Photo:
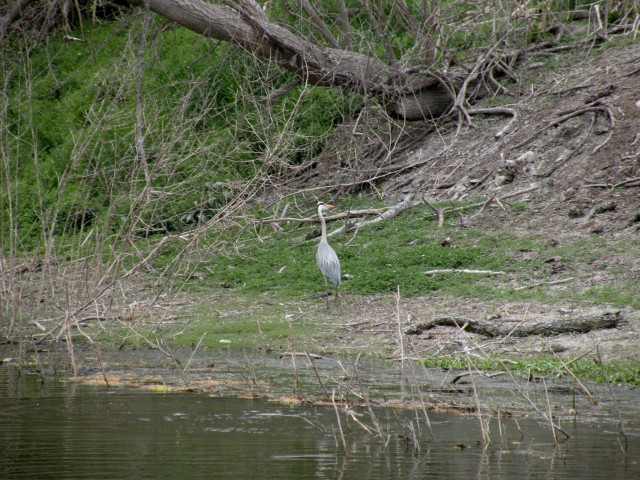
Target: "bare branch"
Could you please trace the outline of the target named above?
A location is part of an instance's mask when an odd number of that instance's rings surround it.
[[[511,147],[512,150],[522,147],[534,139],[548,129],[559,125],[575,117],[586,113],[597,112],[607,112],[607,108],[601,105],[597,105],[595,106],[590,106],[572,111],[550,122],[523,141]]]
[[[339,18],[339,22],[342,32],[341,38],[341,43],[343,47],[347,50],[352,51],[353,47],[351,25],[347,8],[344,0],[338,0],[338,5],[340,13]]]
[[[371,220],[361,222],[355,225],[345,225],[329,233],[328,236],[333,236],[355,228],[359,228],[380,222],[397,216],[406,210],[414,206],[413,202],[414,194],[409,194],[400,202],[382,213],[377,217]]]
[[[310,18],[312,24],[319,33],[329,42],[332,47],[337,48],[341,48],[338,42],[326,24],[322,20],[319,15],[308,0],[301,0],[302,7]]]
[[[437,274],[456,273],[470,274],[489,275],[507,275],[507,272],[501,271],[482,270],[468,269],[436,269],[423,272],[426,275],[432,276]]]
[[[135,133],[138,158],[142,167],[145,179],[145,188],[143,193],[148,204],[151,200],[151,180],[145,147],[145,142],[143,112],[144,111],[142,94],[143,82],[143,62],[149,22],[149,11],[145,9],[142,22],[141,35],[138,53],[136,92],[136,122]]]
[[[495,107],[491,108],[478,108],[468,109],[467,112],[472,115],[475,114],[500,114],[509,115],[513,118],[507,123],[508,124],[493,136],[496,138],[501,138],[511,129],[512,125],[516,122],[518,118],[518,114],[516,110],[510,108],[504,107]]]

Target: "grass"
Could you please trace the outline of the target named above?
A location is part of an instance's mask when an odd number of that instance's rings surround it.
[[[325,313],[324,301],[311,306],[309,302],[291,301],[284,303],[278,301],[275,295],[246,293],[240,295],[233,291],[225,289],[217,289],[212,293],[211,289],[195,288],[188,293],[190,301],[186,306],[172,309],[170,315],[157,314],[154,310],[147,312],[143,310],[124,315],[119,322],[110,324],[108,329],[100,329],[96,323],[83,327],[83,331],[93,339],[105,345],[119,345],[123,343],[132,348],[142,348],[151,346],[192,347],[199,346],[216,349],[251,349],[286,351],[322,335],[325,322],[317,320]]]
[[[473,368],[482,371],[509,371],[515,373],[524,373],[535,376],[552,377],[569,377],[568,369],[577,377],[583,380],[589,380],[601,383],[608,382],[614,384],[640,385],[640,363],[623,360],[614,360],[600,364],[592,360],[580,359],[573,361],[564,357],[562,361],[557,357],[546,355],[513,358],[495,355],[489,355],[484,357],[458,356],[438,356],[425,359],[424,364],[428,367],[439,367],[445,369],[468,370],[470,361]]]
[[[52,36],[44,46],[28,54],[18,45],[3,52],[5,82],[3,92],[6,99],[0,115],[5,172],[0,187],[0,220],[3,238],[13,237],[12,253],[8,241],[0,243],[1,253],[28,255],[38,252],[44,241],[55,244],[60,255],[84,256],[91,253],[92,241],[78,251],[88,230],[94,237],[109,238],[126,232],[138,236],[188,230],[200,214],[211,215],[237,193],[230,187],[248,181],[258,169],[277,170],[277,158],[288,164],[300,163],[316,155],[322,147],[324,136],[344,111],[346,97],[331,89],[300,88],[268,104],[260,99],[290,81],[290,76],[227,44],[216,46],[208,39],[182,28],[167,28],[149,40],[150,46],[141,62],[137,55],[141,36],[139,15],[121,21],[92,24],[86,43],[64,41],[62,36]],[[140,108],[144,110],[145,146],[153,198],[140,203],[138,192],[145,187],[146,174],[137,158],[136,141],[137,77],[141,78]],[[156,19],[153,28],[159,28],[160,20]]]
[[[543,284],[533,288],[517,288],[535,283],[579,276],[594,270],[605,273],[610,267],[612,256],[630,254],[640,251],[640,242],[611,240],[595,236],[568,237],[554,243],[534,233],[519,235],[496,224],[494,228],[460,228],[456,219],[448,222],[440,229],[427,207],[417,206],[394,219],[329,239],[341,259],[343,278],[342,291],[351,294],[372,294],[395,293],[399,287],[404,297],[438,293],[451,296],[503,301],[530,300],[545,302],[569,301],[578,304],[608,304],[619,307],[625,306],[640,307],[633,282],[625,281],[618,270],[606,284],[596,284],[585,289],[574,288],[570,282],[557,290]],[[238,254],[205,258],[197,268],[204,280],[195,280],[194,287],[227,286],[242,294],[268,293],[281,300],[307,298],[310,292],[322,290],[324,282],[315,264],[316,241],[304,239],[317,225],[285,225],[285,232],[256,236],[248,233],[235,245]],[[499,276],[482,276],[466,273],[424,275],[425,271],[436,269],[466,269],[500,271],[507,274]],[[521,216],[525,223],[530,217],[520,204],[512,213]],[[159,266],[169,259],[158,259]],[[378,202],[369,206],[380,207]]]
[[[203,342],[207,346],[238,349],[255,348],[266,350],[271,349],[285,351],[300,338],[312,337],[319,332],[320,324],[307,316],[297,316],[286,314],[295,307],[268,300],[265,296],[254,297],[248,303],[246,298],[225,295],[222,303],[204,303],[189,311],[195,320],[193,327],[184,332],[178,339],[180,343],[195,345],[202,335],[207,335]]]
[[[344,303],[352,296],[394,294],[399,286],[402,297],[431,295],[487,302],[523,301],[562,305],[601,305],[636,308],[640,307],[635,281],[622,279],[622,267],[611,266],[611,257],[640,251],[640,241],[607,240],[597,236],[566,237],[554,243],[534,234],[519,235],[496,224],[493,228],[461,228],[456,219],[447,220],[443,228],[439,229],[429,209],[418,205],[394,219],[329,239],[342,261]],[[143,317],[137,329],[143,336],[137,336],[124,327],[104,332],[104,338],[126,338],[135,345],[145,343],[144,337],[154,342],[161,340],[185,346],[201,345],[212,348],[259,348],[284,350],[316,338],[327,341],[325,327],[331,322],[346,323],[340,310],[326,310],[324,301],[314,295],[324,289],[324,281],[315,264],[316,241],[304,239],[318,227],[311,224],[289,224],[279,233],[248,231],[234,243],[235,253],[201,256],[195,274],[174,284],[191,302],[176,312],[177,321]],[[570,282],[555,288],[545,285],[522,289],[517,288],[549,279],[578,277],[594,270],[605,273],[611,282],[579,287]],[[507,272],[501,276],[480,276],[475,274],[453,273],[427,276],[424,270],[449,269],[481,269]],[[155,260],[155,268],[162,268],[177,255],[176,247]],[[528,218],[527,207],[519,204],[512,213]],[[380,203],[370,201],[359,204],[356,208],[381,207]],[[557,262],[563,266],[558,273],[551,272]],[[527,371],[532,365],[522,364],[516,368]],[[542,361],[535,373],[544,374]],[[477,368],[492,369],[490,364]]]

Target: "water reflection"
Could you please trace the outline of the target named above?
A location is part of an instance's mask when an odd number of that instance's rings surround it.
[[[36,375],[20,373],[14,367],[0,367],[0,478],[201,478],[327,479],[470,478],[640,478],[640,442],[637,436],[629,436],[626,455],[616,433],[578,424],[562,425],[573,438],[554,448],[548,428],[534,420],[508,418],[487,423],[494,445],[488,448],[481,446],[482,435],[476,417],[436,414],[429,414],[431,428],[413,412],[383,407],[372,412],[362,409],[353,411],[362,425],[372,428],[375,424],[382,434],[368,433],[354,420],[341,413],[340,428],[333,407],[290,405],[260,400],[220,398],[198,393],[153,393],[129,389],[107,389],[60,381],[49,381],[43,386]]]

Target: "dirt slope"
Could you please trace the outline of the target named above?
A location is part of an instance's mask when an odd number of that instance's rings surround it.
[[[508,120],[498,117],[483,120],[474,118],[476,128],[465,127],[460,133],[450,132],[437,139],[432,135],[422,148],[406,157],[405,161],[413,162],[441,149],[443,143],[452,145],[450,150],[436,165],[432,163],[387,182],[385,190],[399,192],[419,181],[422,190],[440,199],[458,199],[467,197],[496,195],[500,197],[533,187],[538,189],[513,199],[525,199],[545,214],[549,226],[561,232],[570,231],[620,233],[637,233],[639,227],[640,143],[640,44],[605,51],[595,56],[573,54],[567,60],[568,66],[554,69],[528,70],[525,62],[521,76],[534,75],[533,86],[523,88],[510,106],[518,112],[519,118],[503,138],[495,139],[494,135],[504,127]]]
[[[598,235],[606,240],[637,239],[640,234],[640,42],[591,54],[585,51],[567,54],[554,60],[555,68],[543,67],[536,58],[524,63],[519,72],[522,81],[516,94],[512,85],[507,106],[517,111],[518,117],[500,138],[494,137],[512,120],[504,115],[473,116],[473,125],[463,125],[459,131],[452,123],[419,140],[418,145],[395,156],[378,159],[374,168],[361,161],[359,176],[352,173],[359,165],[339,154],[322,158],[307,180],[311,184],[353,184],[377,172],[385,178],[380,189],[388,197],[399,199],[409,193],[435,201],[496,197],[480,215],[460,220],[469,226],[490,228],[498,222],[520,233],[535,232],[553,242],[561,243],[577,236]],[[399,314],[393,297],[350,298],[344,307],[348,325],[338,328],[330,343],[335,349],[360,351],[367,346],[385,347],[412,356],[469,350],[489,345],[497,351],[520,353],[548,352],[595,353],[596,345],[605,358],[633,358],[640,361],[640,312],[623,308],[624,322],[619,328],[553,337],[492,339],[440,326],[417,336],[405,337],[406,345],[400,345],[398,331],[434,317],[449,315],[478,319],[489,317],[501,321],[528,322],[545,318],[554,321],[593,314],[609,308],[587,309],[566,305],[506,304],[431,297],[402,300]],[[637,251],[618,252],[583,267],[572,281],[584,286],[621,276],[640,285],[640,259]],[[501,208],[501,203],[525,201],[529,211],[523,215]],[[546,281],[553,282],[556,271],[551,267]],[[407,124],[406,132],[416,127]]]

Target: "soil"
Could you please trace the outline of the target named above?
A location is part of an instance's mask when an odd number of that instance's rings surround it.
[[[535,233],[553,244],[569,243],[577,237],[598,235],[604,242],[638,240],[640,229],[640,43],[606,49],[598,54],[574,53],[556,59],[557,68],[542,68],[534,59],[522,65],[520,91],[510,94],[508,107],[517,111],[518,117],[501,138],[494,137],[512,120],[507,116],[472,117],[473,125],[447,125],[420,140],[418,145],[395,156],[387,156],[368,171],[397,171],[379,185],[378,193],[397,202],[409,194],[435,201],[496,198],[476,214],[461,217],[461,225],[490,230],[498,224],[520,234]],[[603,305],[599,308],[582,308],[571,305],[484,302],[435,297],[400,299],[399,310],[393,297],[349,297],[341,307],[350,322],[324,343],[326,349],[357,352],[378,346],[400,355],[397,332],[435,317],[449,316],[519,322],[539,321],[542,317],[554,321],[619,310]],[[547,337],[511,338],[488,338],[449,327],[437,327],[419,335],[404,336],[404,354],[418,357],[431,354],[460,352],[489,347],[494,351],[523,354],[558,352],[572,355],[597,354],[606,359],[640,359],[640,312],[629,307],[622,309],[623,323],[617,328]],[[572,287],[585,288],[613,279],[640,283],[640,252],[635,248],[582,265],[570,280]],[[353,176],[353,163],[347,164],[338,151],[321,156],[302,188],[325,184],[357,185],[366,175]],[[563,289],[562,272],[562,259],[550,259],[550,267],[542,281],[557,289]],[[520,214],[500,207],[509,202],[525,202],[528,210]],[[416,125],[405,125],[397,143],[405,141]],[[398,317],[396,325],[388,321]]]

